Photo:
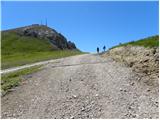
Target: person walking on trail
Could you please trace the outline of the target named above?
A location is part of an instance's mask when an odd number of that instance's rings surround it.
[[[99,47],[97,47],[97,53],[99,53]]]
[[[103,47],[104,52],[105,52],[106,46]]]

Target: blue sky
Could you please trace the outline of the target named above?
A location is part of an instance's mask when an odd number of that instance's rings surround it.
[[[64,35],[67,39],[73,41],[79,49],[83,51],[94,52],[96,51],[96,47],[100,47],[100,51],[104,45],[109,48],[117,44],[139,39],[154,35],[159,34],[158,27],[158,2],[141,2],[114,2],[108,1],[104,2],[81,2],[60,2],[2,2],[2,23],[1,27],[3,31],[4,30],[33,24],[37,23],[40,24],[42,20],[44,24],[46,17],[48,21],[48,25]]]

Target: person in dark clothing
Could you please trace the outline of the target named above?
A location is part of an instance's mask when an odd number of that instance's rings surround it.
[[[99,53],[99,47],[97,47],[97,53]]]
[[[105,45],[103,48],[104,52],[106,48],[106,47]]]

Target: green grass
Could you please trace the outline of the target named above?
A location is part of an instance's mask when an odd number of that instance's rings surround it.
[[[64,51],[56,51],[40,52],[24,53],[18,53],[7,55],[2,55],[1,58],[2,62],[1,65],[2,69],[4,69],[12,67],[19,66],[32,63],[42,61],[51,59],[55,59],[65,57],[81,54],[83,53],[79,51],[72,51],[66,50]]]
[[[2,32],[2,36],[1,36],[2,38],[1,43],[2,55],[8,55],[18,53],[24,53],[37,52],[52,51],[54,49],[52,45],[50,44],[48,40],[35,38],[36,37],[22,36],[21,36],[17,34],[14,32]]]
[[[157,36],[154,36],[142,39],[135,41],[127,42],[129,43],[120,44],[111,48],[112,49],[117,47],[129,45],[138,46],[142,46],[151,48],[154,47],[158,47],[159,45],[159,35],[155,35]]]
[[[4,31],[3,33],[2,31],[1,49],[1,62],[2,60],[1,67],[3,69],[19,66],[36,62],[52,59],[55,59],[70,56],[80,54],[82,54],[83,53],[77,50],[54,50],[56,49],[55,46],[51,45],[52,44],[48,41],[50,40],[35,38],[36,37],[24,36],[19,35],[13,31]]]
[[[28,68],[21,70],[19,70],[15,72],[4,74],[1,75],[1,92],[6,93],[8,92],[8,90],[19,85],[22,80],[22,76],[30,74],[36,72],[40,70],[41,66],[33,66],[35,67]]]

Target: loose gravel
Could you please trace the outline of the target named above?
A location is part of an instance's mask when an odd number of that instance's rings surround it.
[[[89,118],[158,118],[158,88],[153,87],[141,84],[139,80],[144,78],[139,78],[131,69],[118,63],[114,61],[111,57],[103,58],[98,55],[92,54],[86,54],[82,55],[74,56],[57,60],[55,60],[59,62],[46,64],[42,70],[38,72],[33,74],[29,77],[24,77],[24,79],[20,86],[16,87],[13,92],[11,92],[3,97],[2,98],[2,118],[56,118],[70,118],[68,119]]]

